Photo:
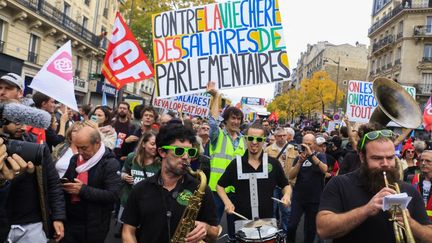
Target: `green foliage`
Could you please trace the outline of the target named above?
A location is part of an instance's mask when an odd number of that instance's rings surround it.
[[[301,86],[299,90],[293,89],[289,90],[288,92],[276,97],[268,106],[267,109],[272,112],[276,112],[279,116],[281,118],[287,119],[298,116],[301,114],[307,114],[313,111],[320,111],[324,114],[325,109],[331,107],[332,109],[335,96],[336,83],[330,79],[328,73],[324,71],[319,71],[314,73],[311,79],[305,79],[301,81]],[[342,90],[338,89],[337,104],[342,101],[344,94]]]

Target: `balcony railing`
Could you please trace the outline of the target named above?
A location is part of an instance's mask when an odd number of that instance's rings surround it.
[[[33,52],[28,52],[28,56],[27,61],[31,62],[32,63],[37,63],[37,60],[38,54]]]
[[[4,46],[5,42],[4,41],[0,41],[0,53],[3,53],[4,51]]]
[[[423,57],[422,60],[422,62],[429,62],[427,63],[432,62],[432,57]]]
[[[103,11],[103,15],[106,19],[108,16],[108,8],[104,8]]]
[[[419,89],[421,94],[431,94],[432,92],[432,84],[428,83],[430,84],[418,84],[417,86]]]
[[[381,39],[375,43],[374,42],[372,52],[374,52],[390,44],[394,43],[394,35],[389,35]]]
[[[400,59],[396,59],[395,61],[395,65],[400,65],[401,64],[401,60]]]
[[[99,38],[89,30],[85,28],[79,23],[75,21],[61,11],[45,1],[39,0],[16,0],[16,1],[32,10],[37,14],[44,17],[49,21],[57,24],[64,28],[64,31],[73,33],[75,35],[83,39],[93,46],[98,47],[99,45]]]
[[[408,7],[403,8],[402,4],[399,4],[390,12],[385,15],[385,16],[375,23],[369,28],[368,33],[369,35],[388,22],[402,11]],[[413,2],[411,8],[412,9],[417,9],[430,8],[428,5],[428,1],[424,1],[420,2]]]
[[[418,37],[431,36],[432,38],[432,25],[417,25],[419,26],[415,26],[414,29],[413,33],[414,37]]]

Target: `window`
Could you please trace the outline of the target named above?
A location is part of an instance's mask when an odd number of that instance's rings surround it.
[[[89,6],[90,4],[90,0],[84,0],[85,5]]]
[[[64,2],[64,9],[63,13],[67,16],[70,17],[71,11],[71,7],[68,3]]]
[[[398,33],[403,33],[403,21],[400,21],[398,24]]]
[[[425,44],[424,48],[424,52],[423,57],[424,61],[432,61],[432,44]]]
[[[431,93],[432,87],[432,73],[422,73],[423,84],[421,88],[422,89],[422,93]]]
[[[4,39],[4,21],[2,20],[0,20],[0,53],[3,53],[4,49],[4,42],[5,44]]]
[[[40,38],[33,34],[30,34],[29,48],[28,55],[28,61],[33,63],[37,63],[38,49],[39,39]]]
[[[390,65],[391,67],[393,55],[393,52],[390,52],[388,56],[387,63],[387,65]]]
[[[84,16],[83,17],[82,27],[85,29],[87,29],[88,22],[88,18]]]
[[[432,32],[432,16],[427,16],[427,21],[426,26],[427,24],[426,29],[426,34],[431,34]]]
[[[77,56],[76,59],[76,65],[75,76],[80,77],[81,73],[82,58],[79,56]]]
[[[401,47],[399,47],[398,46],[397,51],[395,58],[395,64],[401,64]]]

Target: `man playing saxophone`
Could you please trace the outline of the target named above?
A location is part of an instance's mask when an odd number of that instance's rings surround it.
[[[432,238],[432,226],[426,214],[422,197],[412,186],[400,180],[397,165],[395,161],[395,151],[393,143],[393,135],[392,131],[380,128],[378,124],[365,124],[359,130],[360,140],[358,144],[358,149],[362,164],[360,168],[351,173],[336,177],[330,181],[323,192],[317,217],[317,232],[322,239],[334,239],[333,243],[344,242],[395,242],[395,234],[393,230],[393,223],[389,222],[390,214],[382,211],[383,198],[388,195],[395,194],[396,191],[385,186],[383,172],[385,172],[389,184],[398,183],[401,192],[405,192],[412,198],[407,208],[409,212],[406,213],[414,237],[417,242],[429,242]]]
[[[185,238],[175,242],[197,242],[203,240],[212,242],[216,240],[218,233],[217,220],[215,212],[215,207],[211,192],[208,186],[205,187],[205,192],[200,205],[190,205],[190,198],[193,196],[199,182],[190,175],[186,173],[185,165],[188,165],[193,157],[197,156],[197,149],[192,146],[196,140],[194,132],[180,124],[169,123],[161,129],[156,138],[156,143],[158,152],[162,159],[161,171],[154,176],[137,184],[133,189],[130,195],[122,217],[124,224],[122,234],[123,242],[128,243],[136,242],[157,243],[169,242],[172,237],[178,238],[174,234],[179,223],[182,219],[183,212],[191,208],[197,210],[188,215],[196,213],[197,215],[196,219],[187,218],[186,220],[195,220],[194,226],[189,229],[182,229],[182,232],[189,231]],[[179,227],[183,227],[183,222]]]

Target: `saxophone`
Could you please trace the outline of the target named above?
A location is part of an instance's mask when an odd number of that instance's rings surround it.
[[[194,192],[192,196],[190,196],[188,204],[176,228],[176,230],[170,241],[172,243],[184,243],[186,236],[195,226],[195,221],[201,206],[201,202],[205,194],[205,190],[207,183],[207,179],[204,173],[200,169],[195,172],[191,169],[189,165],[185,165],[186,171],[194,177],[199,178],[200,182],[199,186],[197,188]]]

